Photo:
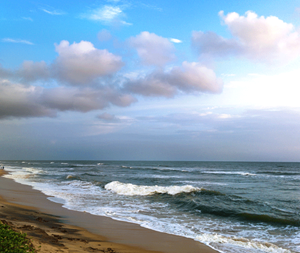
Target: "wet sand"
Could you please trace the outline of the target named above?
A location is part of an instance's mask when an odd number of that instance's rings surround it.
[[[106,217],[97,216],[86,213],[68,210],[62,207],[62,205],[52,202],[43,194],[29,186],[19,184],[10,179],[1,176],[6,171],[0,170],[0,220],[10,225],[15,229],[27,233],[32,239],[34,245],[39,252],[99,252],[120,252],[145,253],[153,252],[170,253],[214,253],[217,252],[205,245],[190,239],[158,232],[143,228],[135,224],[120,221],[116,221]]]

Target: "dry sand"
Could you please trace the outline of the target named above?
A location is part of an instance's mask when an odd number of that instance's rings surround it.
[[[16,183],[13,180],[1,177],[6,172],[0,169],[0,220],[4,223],[8,223],[13,229],[27,233],[28,236],[32,238],[33,244],[38,251],[42,253],[47,252],[62,252],[66,253],[85,252],[92,252],[147,253],[152,252],[175,253],[217,253],[215,251],[203,244],[189,239],[157,232],[143,228],[138,225],[125,222],[116,221],[106,217],[96,216],[86,213],[72,211],[62,208],[60,204],[54,203],[48,200],[46,196],[30,187]]]

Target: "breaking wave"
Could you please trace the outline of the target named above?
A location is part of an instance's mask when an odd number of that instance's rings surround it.
[[[181,193],[188,193],[202,190],[200,188],[191,186],[192,185],[176,186],[152,186],[136,185],[128,183],[122,183],[118,181],[114,181],[105,185],[105,189],[108,190],[112,191],[120,195],[126,195],[130,196],[139,195],[143,196],[157,194],[164,194],[175,195]]]

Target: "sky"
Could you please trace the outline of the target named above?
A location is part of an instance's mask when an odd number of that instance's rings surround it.
[[[250,1],[188,1],[100,0],[46,1],[11,0],[0,2],[0,159],[37,160],[164,160],[209,161],[273,161],[300,162],[300,3],[294,0]]]

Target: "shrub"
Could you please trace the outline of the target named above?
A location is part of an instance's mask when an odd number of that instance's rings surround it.
[[[30,240],[26,237],[26,233],[22,233],[16,232],[10,228],[11,227],[7,225],[0,222],[0,252],[3,253],[36,253],[36,252]]]

